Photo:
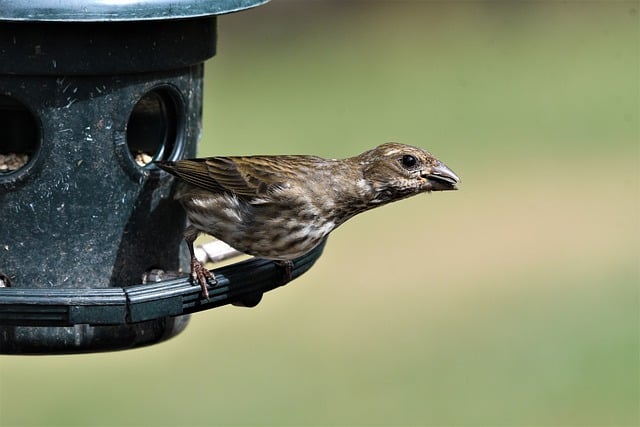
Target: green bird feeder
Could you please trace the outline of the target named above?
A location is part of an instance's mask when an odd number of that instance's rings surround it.
[[[139,0],[132,2],[97,0],[1,0],[0,5],[0,354],[52,354],[117,350],[158,343],[184,330],[190,313],[232,303],[253,307],[264,292],[286,283],[280,268],[271,261],[252,259],[214,271],[219,281],[205,301],[187,275],[171,273],[189,270],[189,257],[182,241],[186,215],[171,197],[174,179],[155,168],[151,161],[194,157],[202,125],[203,63],[215,54],[217,16],[258,6],[266,0]],[[321,253],[322,246],[294,263],[291,279],[305,272]]]

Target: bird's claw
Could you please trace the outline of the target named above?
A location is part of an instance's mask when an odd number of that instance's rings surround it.
[[[212,273],[201,264],[197,259],[193,258],[191,261],[191,274],[192,280],[200,285],[202,291],[202,295],[209,301],[208,287],[208,278],[214,286],[217,282],[217,281],[213,273]]]
[[[281,261],[273,261],[282,269],[283,277],[282,279],[285,284],[291,281],[292,280],[292,276],[294,265],[293,261],[289,260],[285,260]]]

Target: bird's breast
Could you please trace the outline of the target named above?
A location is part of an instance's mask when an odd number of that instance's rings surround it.
[[[290,203],[278,203],[264,199],[249,200],[238,197],[233,194],[215,194],[204,192],[184,193],[180,198],[191,224],[201,231],[227,243],[234,248],[250,255],[271,259],[288,260],[304,255],[318,245],[335,228],[336,223],[321,213],[311,204],[298,205]]]

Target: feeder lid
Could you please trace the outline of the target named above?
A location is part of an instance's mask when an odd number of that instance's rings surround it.
[[[123,21],[164,20],[210,16],[231,13],[258,6],[270,0],[0,0],[0,21],[37,21],[60,22],[96,22]]]

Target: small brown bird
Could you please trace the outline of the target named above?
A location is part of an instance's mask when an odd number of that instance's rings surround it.
[[[397,143],[386,143],[354,157],[343,159],[327,159],[306,155],[216,157],[168,162],[155,162],[159,167],[180,178],[174,197],[184,207],[190,222],[185,232],[185,239],[191,255],[191,278],[200,284],[204,296],[208,298],[207,277],[215,283],[215,277],[195,258],[193,243],[199,233],[205,233],[225,242],[240,252],[267,259],[288,262],[312,250],[334,229],[355,215],[378,206],[425,192],[455,190],[459,179],[453,171],[429,153],[419,148]]]

